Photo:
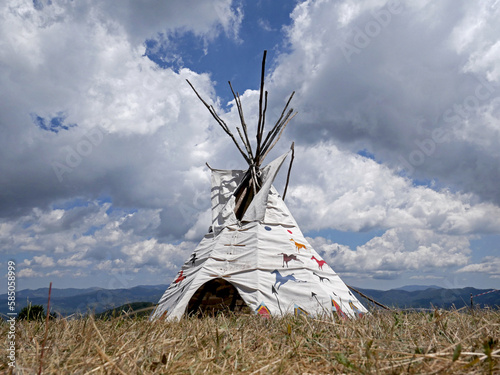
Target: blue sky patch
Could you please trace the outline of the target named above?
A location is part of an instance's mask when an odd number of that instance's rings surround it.
[[[90,200],[84,199],[80,197],[81,198],[77,198],[63,201],[56,204],[53,204],[52,206],[53,210],[60,209],[67,211],[76,207],[88,207],[91,202]]]
[[[97,230],[98,230],[102,229],[105,225],[94,226],[93,224],[87,231],[82,234],[84,236],[93,236]]]
[[[357,152],[357,154],[366,158],[367,158],[371,159],[375,161],[375,155],[367,150],[365,149],[362,150]]]
[[[434,179],[413,179],[413,185],[416,186],[422,186],[436,190],[437,190],[437,181]]]
[[[328,229],[324,229],[322,230],[314,231],[310,231],[306,233],[307,236],[312,237],[322,237],[332,241],[333,242],[348,246],[354,250],[359,246],[366,244],[370,240],[376,237],[382,236],[386,231],[382,229],[377,229],[371,230],[364,232],[346,232],[338,230]]]
[[[69,128],[77,126],[77,124],[66,124],[65,121],[68,115],[61,111],[57,113],[55,117],[49,118],[45,118],[40,116],[35,113],[30,114],[33,121],[38,127],[44,130],[53,132],[57,133],[61,130],[69,130]]]
[[[44,7],[43,2],[40,0],[33,0],[33,5],[35,9],[39,11],[43,9]]]
[[[478,238],[474,238],[470,240],[471,246],[474,250],[471,254],[471,258],[473,263],[479,262],[485,257],[500,253],[500,234],[485,234]]]
[[[278,3],[268,0],[256,2],[244,2],[244,15],[238,37],[234,38],[221,33],[213,42],[208,43],[200,37],[191,32],[182,33],[178,32],[169,35],[159,34],[156,39],[150,39],[145,42],[146,48],[145,55],[161,67],[173,69],[177,71],[181,68],[188,68],[197,72],[210,72],[211,78],[217,82],[217,95],[221,97],[223,106],[233,98],[227,82],[231,81],[233,88],[241,94],[248,89],[259,89],[263,50],[274,51],[268,54],[266,65],[268,72],[274,64],[273,59],[281,53],[287,52],[289,47],[283,40],[285,35],[284,26],[291,24],[290,14],[295,6],[295,2],[282,2]]]

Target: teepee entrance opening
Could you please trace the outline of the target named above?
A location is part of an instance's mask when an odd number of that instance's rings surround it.
[[[244,301],[237,290],[232,284],[221,278],[217,278],[207,282],[198,289],[188,303],[187,311],[189,316],[197,315],[202,316],[208,315],[213,316],[220,312],[249,313],[252,311]]]

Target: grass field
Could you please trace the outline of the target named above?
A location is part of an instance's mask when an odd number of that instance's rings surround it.
[[[321,374],[344,373],[379,374],[496,374],[500,374],[500,310],[481,310],[472,312],[462,311],[409,312],[375,312],[357,320],[316,319],[300,317],[265,319],[255,316],[223,316],[199,318],[186,318],[176,322],[149,322],[143,318],[120,318],[101,320],[90,317],[72,320],[56,319],[49,321],[43,357],[41,353],[46,327],[45,322],[18,321],[16,326],[17,366],[14,374],[37,374],[42,360],[42,374],[219,374],[223,373],[266,374]],[[6,350],[2,352],[1,373],[9,373]],[[7,338],[8,324],[1,323],[2,336]]]

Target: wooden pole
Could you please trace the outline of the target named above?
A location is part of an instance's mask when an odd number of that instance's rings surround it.
[[[248,156],[244,153],[234,136],[229,129],[227,125],[218,115],[215,111],[213,107],[204,101],[203,99],[196,90],[189,80],[186,79],[186,80],[202,103],[204,104],[209,111],[225,132],[229,135],[244,158],[247,161],[248,165],[252,163]]]
[[[240,132],[240,137],[242,140],[246,148],[250,158],[252,160],[254,159],[252,151],[250,142],[248,136],[247,126],[245,121],[244,119],[243,110],[240,97],[238,93],[235,93],[232,86],[230,81],[228,81],[230,88],[236,103],[241,123],[245,138],[244,137],[244,140]],[[239,128],[238,131],[239,133]]]
[[[345,285],[352,290],[357,293],[364,298],[385,309],[391,311],[393,310],[390,308],[380,303],[365,295],[359,291],[352,287],[348,285]]]
[[[277,138],[272,145],[270,145],[261,158],[259,162],[260,163],[264,160],[268,153],[269,153],[279,140],[286,126],[289,122],[297,113],[294,113],[283,125]],[[290,110],[293,111],[293,110],[294,109]]]
[[[290,175],[294,158],[294,142],[292,142],[291,149],[292,152],[291,159],[287,175],[286,183],[282,199],[285,200],[286,192],[287,194],[287,189],[289,182]]]
[[[262,104],[264,92],[265,67],[266,56],[267,54],[267,50],[264,50],[262,62],[261,77],[260,89],[259,106],[259,116],[257,130],[257,150],[260,150],[262,135],[264,124],[262,120],[263,120],[263,109]],[[256,152],[257,155],[259,155],[259,152]]]
[[[262,138],[264,130],[265,123],[266,117],[267,106],[268,100],[268,93],[269,92],[265,91],[264,100],[264,105],[262,117],[262,125],[260,137],[262,143]]]
[[[270,141],[269,140],[269,137],[274,133],[276,133],[276,130],[281,122],[282,122],[282,120],[285,115],[287,109],[295,93],[295,90],[290,96],[282,112],[280,117],[277,121],[274,126],[268,133],[262,145],[263,149],[265,147],[268,142],[268,141],[271,142],[272,142],[272,138]]]

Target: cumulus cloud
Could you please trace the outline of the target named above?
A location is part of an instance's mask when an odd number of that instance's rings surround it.
[[[49,267],[53,267],[55,264],[53,258],[45,255],[40,255],[42,256],[34,256],[32,262],[31,260],[31,264],[35,264],[39,265],[44,268]]]
[[[379,161],[414,178],[433,180],[445,185],[451,184],[466,192],[473,192],[484,200],[500,203],[500,195],[495,187],[500,183],[498,121],[500,99],[498,45],[499,26],[495,19],[499,17],[500,7],[496,1],[483,1],[479,4],[445,1],[435,4],[429,2],[367,1],[355,5],[350,1],[309,1],[298,4],[292,14],[293,22],[287,30],[291,52],[282,55],[278,65],[271,75],[273,84],[281,91],[297,90],[297,107],[300,114],[292,136],[313,145],[325,139],[333,140],[353,152],[366,149]]]
[[[0,178],[3,198],[0,202],[0,216],[24,215],[34,207],[45,209],[56,200],[81,196],[92,199],[103,194],[112,196],[115,205],[140,207],[163,207],[167,213],[179,204],[177,197],[187,193],[196,194],[205,178],[189,170],[193,166],[202,166],[218,144],[211,131],[212,127],[209,116],[184,80],[188,77],[205,97],[214,98],[213,86],[208,77],[182,68],[179,72],[159,68],[144,55],[144,41],[131,41],[130,36],[144,20],[143,27],[150,28],[137,34],[142,38],[153,30],[163,30],[154,7],[130,5],[114,13],[104,5],[52,2],[36,10],[32,3],[17,1],[1,8],[3,45],[0,57],[2,64],[0,84],[10,89],[0,94],[0,119],[4,133],[9,134],[0,141],[2,158]],[[178,15],[173,23],[167,23],[169,31],[180,28],[209,34],[221,27],[228,32],[239,27],[230,20],[236,16],[227,0],[203,6],[203,22],[186,17],[194,7],[186,4],[161,5],[163,14]],[[44,130],[32,116],[61,125],[57,132]],[[75,125],[66,129],[60,123],[65,121]],[[144,22],[150,17],[152,22]]]
[[[422,272],[434,269],[443,269],[467,264],[470,252],[468,239],[464,237],[438,235],[428,230],[389,229],[382,236],[374,238],[363,245],[353,249],[320,237],[310,239],[313,247],[322,254],[332,267],[339,272],[347,271],[351,272],[356,271],[370,274],[376,278],[395,278],[403,272],[407,271],[418,270]]]
[[[19,263],[19,277],[62,277],[81,278],[104,271],[119,274],[136,273],[145,268],[149,274],[175,273],[178,266],[182,264],[195,247],[196,243],[186,241],[176,244],[161,243],[156,239],[144,240],[145,233],[154,233],[159,225],[158,210],[130,212],[119,210],[108,211],[110,204],[104,204],[97,210],[84,210],[82,206],[65,209],[49,210],[45,212],[34,210],[31,215],[23,216],[16,221],[12,220],[11,231],[0,238],[3,243],[8,243],[13,247],[20,242],[19,237],[23,239],[32,238],[46,254],[32,256]],[[66,218],[80,215],[82,219],[76,220],[80,225],[65,226]],[[144,218],[157,217],[145,228]],[[95,207],[97,202],[90,202],[88,207]]]
[[[89,266],[92,263],[88,260],[80,259],[83,257],[83,253],[78,253],[80,254],[74,254],[69,257],[62,258],[58,259],[57,264],[58,266],[67,267],[76,267],[82,269]]]
[[[43,274],[39,272],[34,271],[32,268],[23,268],[18,272],[16,276],[20,278],[24,278],[24,277],[28,278],[32,278],[39,277],[43,276]]]
[[[498,233],[500,229],[500,208],[494,204],[476,202],[473,194],[452,193],[446,189],[438,191],[426,186],[416,186],[408,179],[395,174],[391,169],[368,158],[342,151],[333,144],[321,143],[312,147],[296,149],[296,171],[292,176],[292,183],[287,194],[287,203],[298,218],[304,230],[317,230],[327,228],[333,228],[344,231],[363,231],[388,228],[427,229],[446,235],[465,235],[475,233]]]
[[[415,276],[411,276],[410,279],[415,280],[441,280],[445,278],[443,276],[429,275],[417,275]]]
[[[480,263],[476,263],[467,265],[459,269],[457,272],[465,273],[466,272],[479,272],[487,274],[492,278],[500,278],[500,258],[493,256],[488,256],[483,259]]]

